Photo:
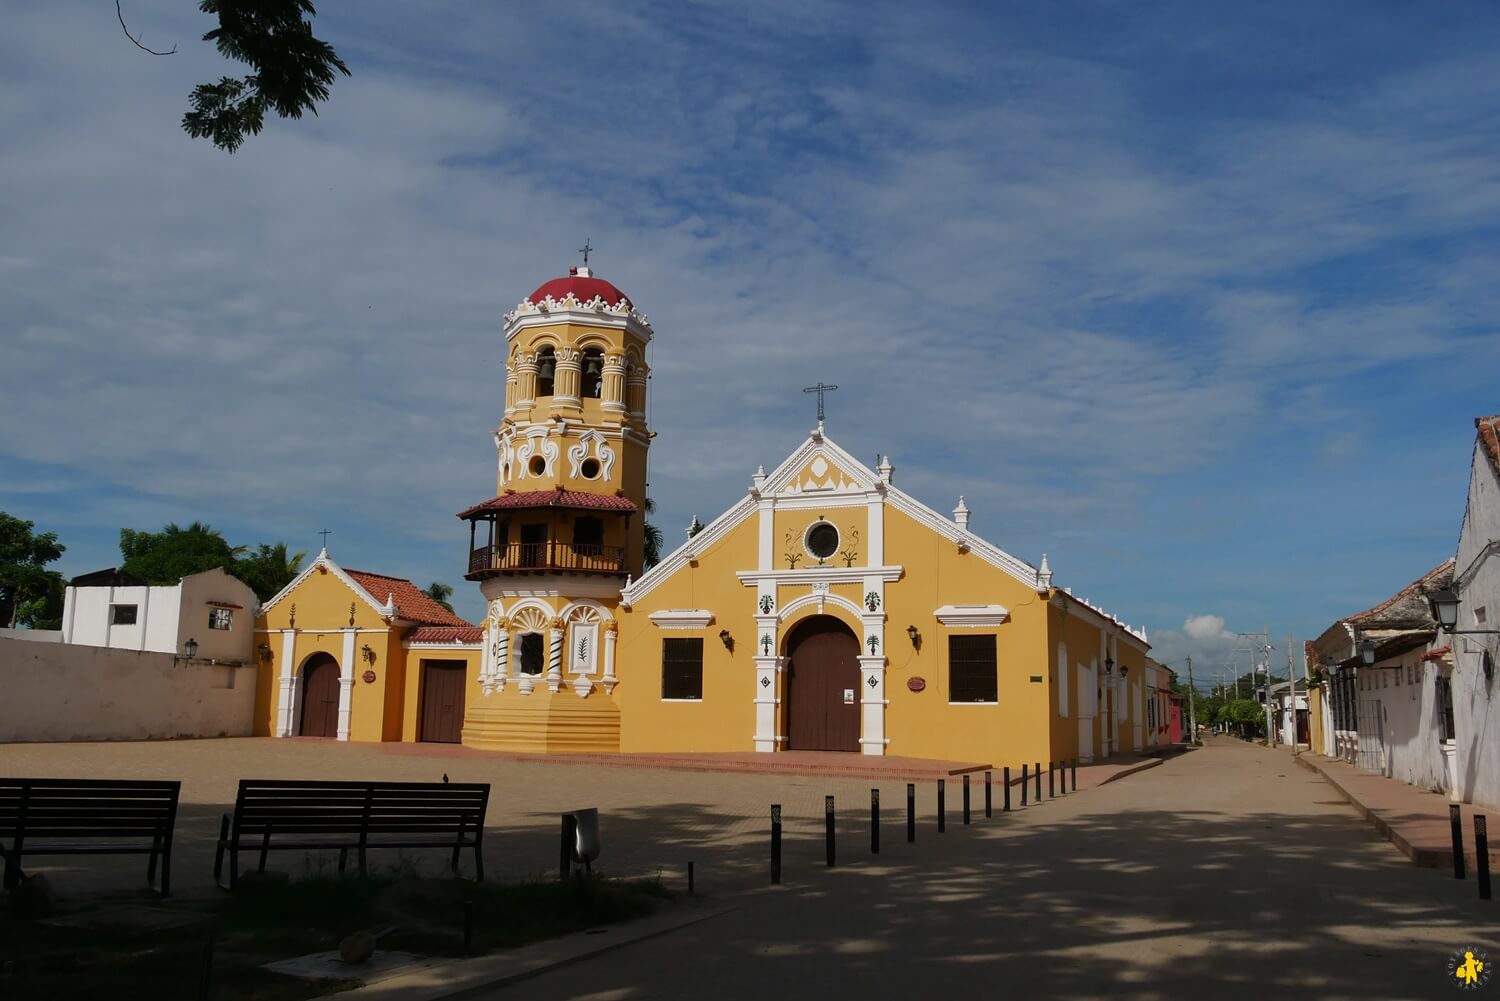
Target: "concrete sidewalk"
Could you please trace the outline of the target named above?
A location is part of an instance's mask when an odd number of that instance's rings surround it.
[[[1297,763],[1319,774],[1383,835],[1391,841],[1417,866],[1452,869],[1453,861],[1449,800],[1446,796],[1377,775],[1338,759],[1302,751],[1296,758]],[[1473,823],[1474,815],[1488,815],[1485,808],[1463,805],[1461,826],[1467,874],[1473,874],[1476,863]],[[1488,854],[1492,871],[1500,865],[1500,831],[1495,831],[1490,842]]]

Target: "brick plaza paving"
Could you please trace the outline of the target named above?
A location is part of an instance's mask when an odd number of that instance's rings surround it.
[[[681,886],[688,861],[694,861],[699,889],[709,892],[764,884],[767,878],[770,804],[782,804],[787,870],[823,864],[824,796],[836,796],[840,852],[868,852],[870,789],[881,789],[883,840],[904,839],[907,782],[917,782],[919,842],[936,835],[936,768],[919,777],[920,763],[892,761],[895,774],[882,778],[811,774],[806,760],[778,754],[789,771],[750,775],[739,770],[743,756],[706,756],[700,771],[688,760],[671,761],[671,767],[640,767],[626,762],[500,755],[451,745],[337,743],[325,741],[240,738],[202,740],[52,744],[0,744],[0,776],[179,779],[182,785],[173,864],[173,895],[183,898],[213,894],[212,863],[221,814],[231,809],[240,778],[419,781],[487,782],[492,785],[484,844],[487,879],[551,876],[557,864],[558,814],[568,810],[597,806],[601,813],[602,871],[619,876],[655,875]],[[142,857],[40,856],[26,860],[27,872],[46,872],[63,900],[130,892],[143,886],[145,863]],[[297,875],[336,865],[336,852],[272,851],[267,868]],[[1079,768],[1081,790],[1154,761],[1129,758]],[[949,829],[961,825],[961,780],[953,775],[946,780]],[[441,872],[445,853],[433,850],[405,854],[424,872]],[[983,812],[983,772],[972,776],[972,808],[976,821]],[[878,767],[881,759],[839,754],[833,764]],[[395,850],[371,852],[374,869],[402,860]],[[995,810],[1001,807],[1000,770],[994,770]],[[242,869],[254,868],[254,858],[241,855]],[[472,875],[467,852],[460,872]]]

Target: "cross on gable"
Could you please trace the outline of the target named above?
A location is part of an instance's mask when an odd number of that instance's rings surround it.
[[[838,385],[824,384],[820,381],[816,386],[803,388],[803,393],[817,393],[817,418],[819,429],[823,427],[825,420],[825,394],[838,389]]]

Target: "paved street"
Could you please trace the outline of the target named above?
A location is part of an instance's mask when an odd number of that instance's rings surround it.
[[[1500,960],[1494,928],[1500,902],[1478,902],[1473,881],[1458,883],[1439,871],[1417,869],[1354,814],[1329,786],[1279,753],[1225,739],[1122,781],[983,825],[922,836],[914,849],[889,836],[878,863],[850,842],[844,855],[849,864],[830,873],[799,861],[785,889],[750,895],[740,909],[679,933],[641,943],[486,995],[507,1001],[571,998],[598,1001],[653,998],[778,999],[963,997],[1353,999],[1437,998],[1450,994],[1444,965],[1453,948],[1478,945]]]

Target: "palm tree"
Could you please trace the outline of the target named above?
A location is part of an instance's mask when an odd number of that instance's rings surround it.
[[[425,593],[437,603],[450,612],[455,611],[448,600],[453,593],[453,587],[439,582],[434,582],[429,585]]]
[[[648,520],[644,522],[643,559],[644,568],[648,570],[660,562],[664,540],[663,534],[659,528]],[[653,514],[657,508],[653,499],[648,496],[645,500],[644,508],[647,516]]]
[[[289,554],[285,542],[279,542],[273,545],[261,544],[255,552],[238,559],[232,573],[251,586],[261,601],[269,600],[297,577],[306,554],[305,550]],[[242,551],[247,547],[237,547],[237,551]]]

